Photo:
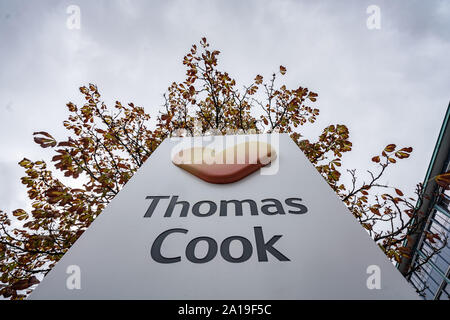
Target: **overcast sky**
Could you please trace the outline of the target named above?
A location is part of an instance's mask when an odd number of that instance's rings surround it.
[[[97,84],[106,103],[110,105],[116,100],[143,106],[150,114],[156,114],[162,103],[162,95],[171,82],[183,80],[184,72],[182,58],[193,43],[206,36],[214,48],[222,52],[218,63],[242,84],[247,84],[257,73],[268,76],[282,64],[289,70],[283,79],[289,87],[305,86],[319,94],[317,105],[321,112],[317,124],[303,127],[301,133],[310,138],[316,137],[322,128],[332,123],[347,124],[355,148],[343,158],[347,166],[361,170],[373,168],[369,159],[389,143],[415,147],[412,156],[387,173],[386,181],[412,192],[415,183],[423,181],[450,97],[450,1],[195,1],[191,0],[175,1],[34,1],[0,0],[0,209],[10,211],[20,207],[29,208],[25,190],[20,181],[23,172],[17,164],[24,156],[33,160],[48,159],[48,154],[32,141],[32,132],[45,130],[62,140],[67,136],[61,122],[67,118],[67,101],[83,104],[78,87],[91,82]],[[69,5],[78,5],[81,11],[81,29],[67,29],[66,21],[69,16],[66,11]],[[380,29],[368,29],[366,22],[370,15],[366,11],[369,5],[379,6],[381,15]]]

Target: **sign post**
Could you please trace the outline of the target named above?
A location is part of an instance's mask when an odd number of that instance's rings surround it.
[[[417,294],[381,251],[287,134],[275,135],[227,136],[183,138],[178,140],[166,139],[58,263],[31,295],[30,299],[417,299]],[[181,150],[211,151],[209,155],[217,160],[219,153],[224,159],[231,155],[229,151],[220,153],[219,149],[240,144],[246,138],[244,160],[248,162],[253,154],[249,149],[256,145],[256,150],[266,143],[268,151],[257,155],[250,163],[242,163],[240,167],[227,167],[227,162],[211,167],[205,166],[205,161],[189,166],[179,162]]]

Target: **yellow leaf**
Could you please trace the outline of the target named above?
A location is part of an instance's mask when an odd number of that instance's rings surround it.
[[[447,173],[441,174],[435,177],[435,180],[438,185],[445,188],[449,187],[450,183],[450,172],[445,172]]]
[[[384,150],[384,151],[389,152],[391,152],[395,150],[396,146],[395,144],[390,144],[386,146]]]

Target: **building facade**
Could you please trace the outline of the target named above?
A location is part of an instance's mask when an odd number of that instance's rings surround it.
[[[405,245],[412,250],[411,257],[402,261],[398,266],[399,270],[405,275],[408,280],[419,292],[424,299],[429,300],[450,300],[450,243],[446,240],[450,234],[450,190],[437,184],[434,178],[438,175],[450,171],[450,106],[449,104],[436,144],[424,182],[424,192],[427,196],[417,203],[418,210],[424,213],[423,221],[420,222],[420,228],[421,232],[416,235],[411,237]],[[427,232],[436,233],[440,235],[440,239],[431,239],[427,236]],[[440,248],[439,252],[435,248]]]

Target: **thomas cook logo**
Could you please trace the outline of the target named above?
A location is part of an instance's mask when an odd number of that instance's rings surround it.
[[[240,180],[266,166],[273,162],[277,157],[277,153],[270,143],[259,141],[246,141],[235,145],[222,150],[219,150],[208,147],[190,147],[177,152],[172,157],[172,161],[175,165],[201,179],[207,182],[217,184],[223,184],[232,183]]]
[[[178,263],[185,259],[191,263],[200,264],[207,263],[220,255],[225,261],[232,263],[243,263],[253,258],[259,262],[291,261],[283,247],[284,240],[282,234],[275,234],[270,237],[259,223],[248,230],[246,235],[232,235],[225,238],[216,239],[211,236],[196,236],[196,232],[181,227],[185,222],[188,227],[188,221],[200,219],[239,219],[246,217],[245,221],[262,221],[259,216],[270,216],[274,219],[283,219],[288,216],[302,216],[309,212],[301,197],[294,195],[283,200],[272,197],[256,200],[241,193],[239,198],[232,196],[222,199],[197,199],[194,203],[178,195],[149,195],[144,198],[150,201],[143,218],[157,217],[176,222],[169,230],[160,230],[158,235],[154,237],[150,250],[150,256],[154,262],[165,264]],[[207,142],[208,137],[198,139],[185,138],[176,148],[172,149],[171,160],[176,166],[205,181],[216,184],[223,184],[236,182],[257,171],[264,175],[276,174],[278,170],[279,141],[277,135],[248,137],[236,136],[216,137]],[[184,238],[189,232],[188,239]],[[191,240],[189,235],[194,235]],[[261,140],[267,138],[266,142]],[[208,145],[204,146],[205,141]]]

